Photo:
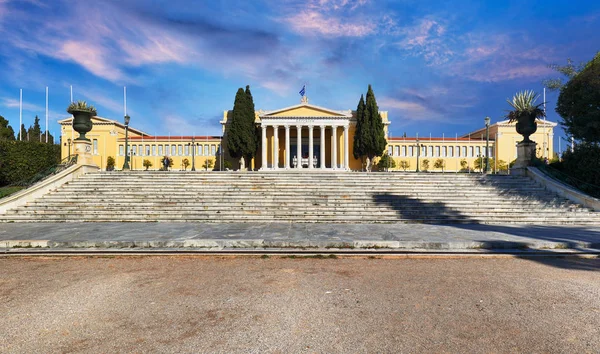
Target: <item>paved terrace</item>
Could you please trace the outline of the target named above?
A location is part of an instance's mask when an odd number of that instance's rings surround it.
[[[0,248],[4,252],[13,252],[26,249],[55,250],[71,248],[109,249],[113,250],[120,249],[219,250],[241,250],[324,249],[356,250],[448,252],[530,251],[571,252],[578,251],[600,253],[600,226],[596,227],[524,225],[518,226],[484,225],[370,224],[330,224],[278,223],[238,223],[216,224],[182,223],[0,223]]]

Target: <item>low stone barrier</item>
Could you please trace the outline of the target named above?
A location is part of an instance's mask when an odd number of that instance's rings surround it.
[[[100,169],[96,166],[76,164],[59,173],[41,181],[34,185],[2,199],[0,199],[0,215],[11,209],[24,205],[29,202],[41,197],[46,194],[58,188],[64,184],[73,180],[82,175],[90,172],[94,172]]]
[[[591,196],[585,194],[555,179],[548,176],[535,167],[527,167],[527,175],[544,186],[547,189],[558,194],[559,195],[592,210],[600,211],[600,200]]]

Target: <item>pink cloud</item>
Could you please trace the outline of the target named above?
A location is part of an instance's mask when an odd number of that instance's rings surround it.
[[[291,26],[294,31],[304,35],[322,35],[328,37],[363,37],[372,34],[376,31],[376,26],[371,23],[350,23],[353,21],[348,21],[348,23],[342,23],[339,17],[326,16],[322,13],[315,11],[305,11],[293,16],[282,20]]]

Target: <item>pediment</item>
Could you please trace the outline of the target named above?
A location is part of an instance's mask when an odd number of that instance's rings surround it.
[[[264,112],[259,116],[262,118],[291,117],[341,117],[350,118],[352,115],[350,111],[338,111],[325,108],[308,104],[303,104],[299,105],[293,106],[277,110]]]

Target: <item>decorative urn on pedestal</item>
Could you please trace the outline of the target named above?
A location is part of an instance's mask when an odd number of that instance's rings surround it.
[[[510,174],[525,175],[528,167],[535,156],[536,146],[537,145],[534,141],[530,140],[530,136],[534,134],[537,130],[537,126],[536,119],[545,117],[545,112],[541,107],[543,103],[535,105],[535,101],[540,97],[532,91],[523,91],[514,95],[512,100],[507,100],[513,109],[506,116],[510,123],[516,122],[516,131],[525,138],[517,144],[517,160]]]
[[[77,163],[85,165],[95,165],[92,158],[91,153],[92,148],[90,139],[89,139],[84,135],[92,130],[93,125],[91,119],[91,117],[97,114],[95,107],[86,103],[85,101],[78,101],[70,104],[66,111],[73,115],[73,129],[80,134],[74,141],[75,152],[78,156]]]

